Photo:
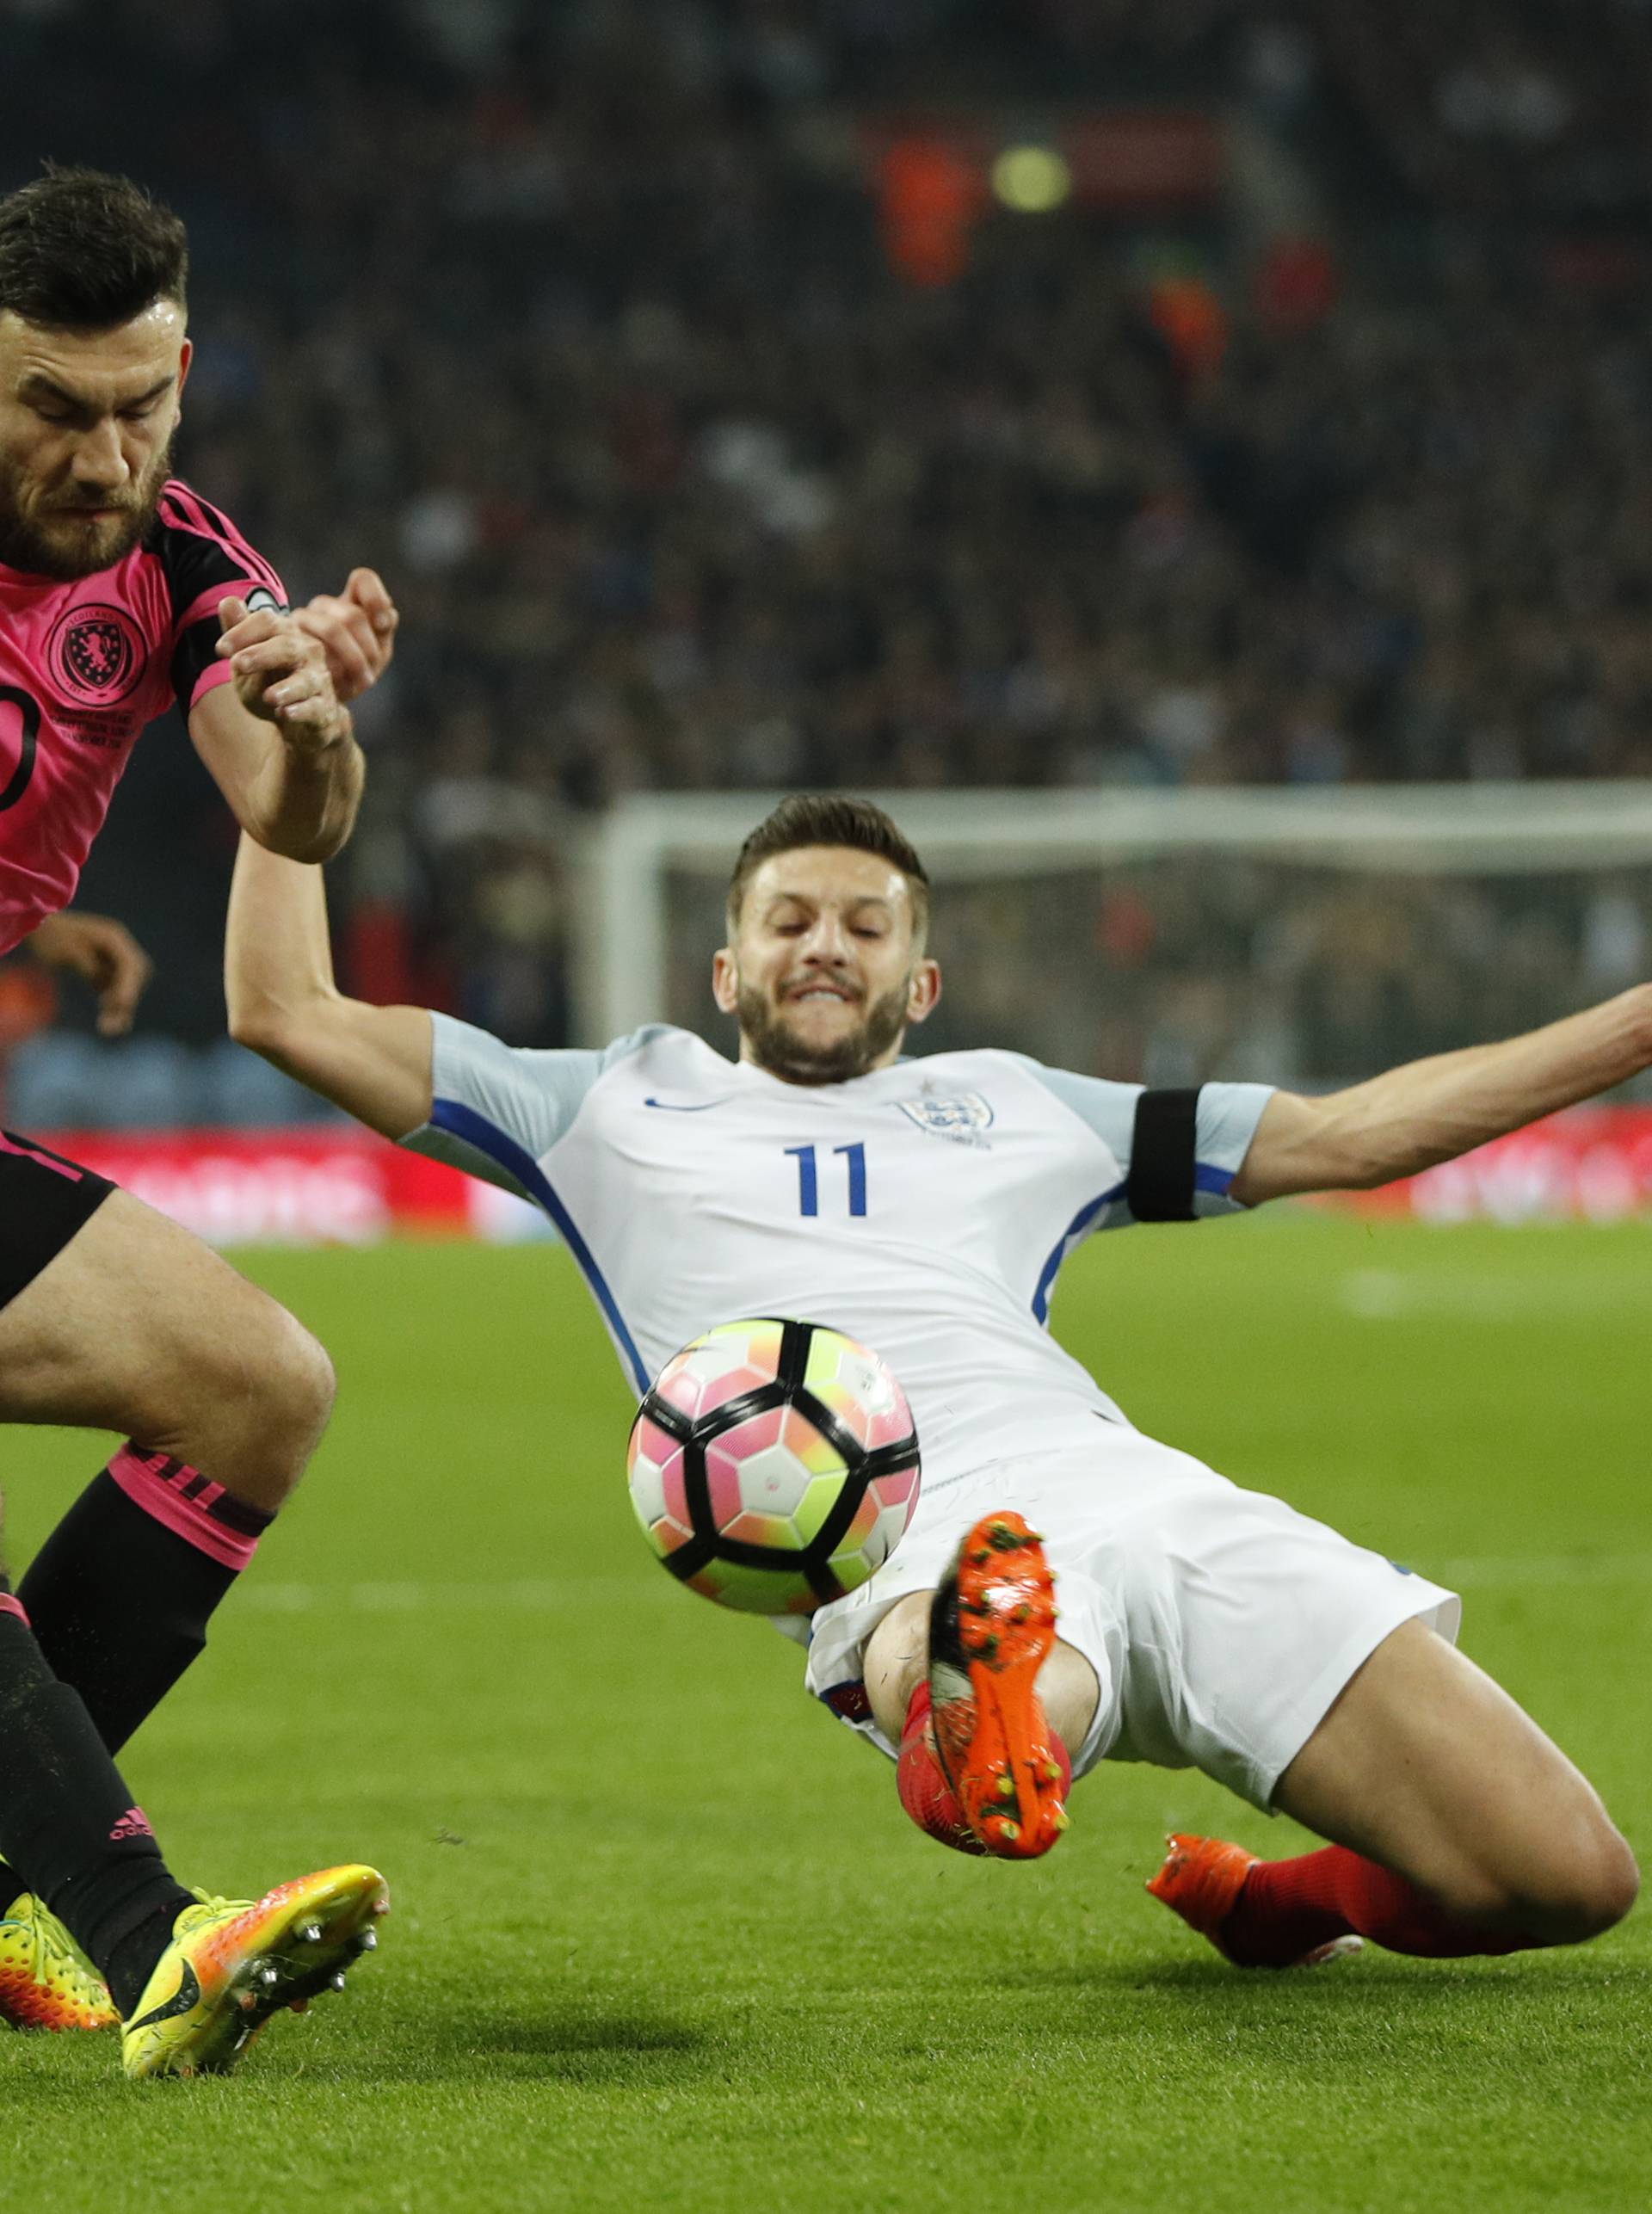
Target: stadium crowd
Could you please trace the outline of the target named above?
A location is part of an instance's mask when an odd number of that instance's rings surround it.
[[[0,0],[9,183],[46,155],[128,169],[173,198],[193,227],[198,339],[182,464],[308,594],[367,558],[391,579],[405,616],[395,676],[364,706],[375,772],[350,874],[354,959],[529,1043],[565,1034],[566,854],[580,816],[635,789],[1255,783],[1640,774],[1652,772],[1652,335],[1630,245],[1560,240],[1504,216],[1589,200],[1568,162],[1585,139],[1598,155],[1593,201],[1645,200],[1644,152],[1603,56],[1643,52],[1650,17],[1638,0],[1579,0],[1612,37],[1556,43],[1537,6],[1409,5],[1392,40],[1362,34],[1369,9],[1201,0],[373,0],[247,12],[210,0]],[[1347,171],[1318,179],[1321,287],[1306,308],[1271,294],[1217,210],[1177,231],[1174,266],[1193,268],[1217,323],[1197,354],[1176,345],[1153,307],[1166,235],[1062,213],[984,216],[956,285],[914,288],[888,266],[855,114],[881,99],[971,83],[1010,54],[1039,82],[1206,95],[1364,145],[1361,188],[1409,211],[1371,246],[1345,204]]]

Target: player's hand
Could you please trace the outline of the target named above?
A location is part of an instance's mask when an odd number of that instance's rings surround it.
[[[351,571],[342,595],[319,595],[292,612],[293,621],[324,648],[337,699],[347,703],[361,696],[382,676],[392,657],[399,614],[383,580],[372,569],[358,567]]]
[[[98,999],[97,1030],[106,1037],[120,1036],[130,1031],[139,1001],[153,972],[152,962],[131,932],[114,917],[69,911],[45,919],[28,940],[29,949],[46,965],[77,975],[91,986]]]
[[[227,596],[218,607],[222,630],[216,651],[229,662],[240,701],[251,714],[274,724],[291,752],[317,755],[344,741],[350,736],[350,718],[336,692],[325,650],[290,611],[265,607],[250,612],[244,600]]]

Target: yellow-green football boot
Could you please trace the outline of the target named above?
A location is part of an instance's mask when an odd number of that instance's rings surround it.
[[[114,2026],[120,2019],[105,1983],[59,1919],[31,1893],[15,1896],[0,1920],[0,2024],[49,2031],[102,2030]]]
[[[163,1953],[122,2032],[123,2068],[131,2079],[229,2071],[272,2014],[287,2007],[301,2012],[311,1999],[329,1989],[342,1989],[346,1967],[376,1944],[374,1921],[389,1909],[387,1886],[378,1871],[354,1864],[329,1869],[281,1884],[255,1903],[203,1896],[177,1915],[172,1941]]]

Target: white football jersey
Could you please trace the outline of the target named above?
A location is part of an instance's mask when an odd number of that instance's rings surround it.
[[[1232,1210],[1228,1193],[1271,1092],[1267,1086],[1206,1084],[1195,1093],[1160,1093],[1047,1069],[1020,1054],[987,1049],[910,1059],[848,1082],[800,1087],[724,1057],[687,1031],[650,1027],[600,1051],[515,1050],[471,1026],[435,1015],[432,1121],[403,1142],[525,1195],[547,1212],[585,1276],[638,1396],[684,1343],[715,1324],[755,1315],[798,1317],[840,1329],[878,1352],[906,1390],[921,1443],[925,1496],[996,1460],[1079,1438],[1094,1447],[1125,1419],[1086,1371],[1048,1335],[1049,1303],[1061,1263],[1086,1235],[1150,1215],[1190,1217]]]

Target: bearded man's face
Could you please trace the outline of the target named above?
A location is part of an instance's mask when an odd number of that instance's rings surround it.
[[[939,970],[924,954],[908,881],[903,871],[876,854],[849,848],[806,847],[774,855],[761,864],[746,885],[730,944],[718,954],[712,983],[718,1006],[739,1020],[742,1057],[787,1082],[806,1085],[847,1082],[895,1060],[909,1023],[924,1020],[940,993]]]
[[[181,394],[190,358],[182,305],[161,299],[128,322],[103,331],[59,330],[28,324],[10,310],[0,313],[0,563],[28,574],[67,580],[91,575],[118,562],[136,546],[151,522],[170,471]]]

